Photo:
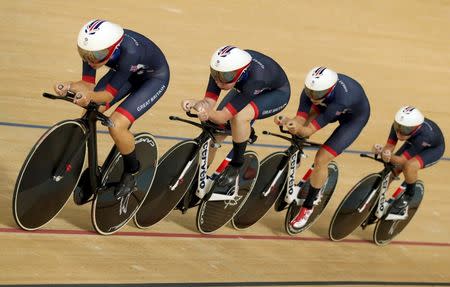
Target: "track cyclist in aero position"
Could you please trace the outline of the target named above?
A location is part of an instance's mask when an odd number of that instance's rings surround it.
[[[167,89],[170,75],[168,64],[164,55],[157,45],[146,37],[136,32],[126,29],[114,23],[103,20],[91,20],[80,29],[77,42],[79,55],[82,59],[82,81],[59,82],[55,86],[56,93],[62,96],[66,95],[69,90],[76,93],[74,103],[81,106],[87,106],[91,101],[106,104],[105,110],[126,97],[124,101],[117,107],[110,117],[115,127],[109,128],[109,132],[123,158],[124,170],[121,179],[114,192],[116,198],[121,198],[132,192],[136,185],[136,177],[139,171],[140,165],[136,156],[134,138],[129,129],[132,123],[146,112],[160,99]],[[111,69],[95,84],[96,70],[105,65]]]
[[[395,203],[389,213],[388,218],[393,220],[404,219],[408,216],[408,205],[414,195],[416,183],[418,179],[418,170],[432,166],[438,162],[443,156],[445,149],[445,141],[442,133],[438,125],[429,119],[425,118],[421,112],[416,108],[411,106],[404,106],[398,110],[395,116],[386,145],[374,144],[374,152],[381,155],[383,161],[392,163],[397,167],[395,171],[396,174],[403,172],[405,178],[406,186],[405,192],[401,196]],[[394,155],[392,154],[399,139],[405,142]]]
[[[251,50],[243,50],[233,46],[224,46],[213,52],[210,63],[210,74],[205,96],[202,100],[195,100],[191,99],[182,101],[182,108],[186,111],[193,109],[197,110],[200,121],[209,120],[214,123],[222,125],[230,121],[233,141],[233,155],[229,164],[217,179],[217,183],[221,186],[237,185],[240,167],[244,164],[244,155],[251,132],[251,121],[266,118],[277,114],[287,106],[290,96],[290,85],[287,77],[280,65],[271,58],[261,53]],[[218,107],[214,109],[220,94],[221,90],[229,91]],[[210,162],[213,160],[215,149],[211,149]],[[217,137],[217,141],[223,141],[224,137]]]
[[[370,114],[370,105],[362,86],[355,80],[343,74],[339,74],[327,67],[315,67],[306,74],[305,85],[300,97],[300,103],[296,117],[292,118],[281,116],[274,118],[276,125],[286,126],[290,133],[303,137],[309,137],[328,124],[338,121],[339,125],[327,140],[317,152],[314,161],[314,168],[310,177],[310,187],[303,205],[298,214],[290,223],[293,228],[299,229],[306,225],[314,207],[314,202],[320,198],[320,191],[328,176],[328,164],[354,142],[368,121]]]

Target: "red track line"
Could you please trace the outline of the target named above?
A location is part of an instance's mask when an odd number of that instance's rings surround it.
[[[216,239],[233,239],[256,240],[283,240],[306,241],[326,242],[333,243],[330,239],[315,237],[303,237],[299,236],[295,237],[289,236],[254,235],[235,235],[207,234],[209,235],[192,233],[172,233],[150,232],[117,232],[112,236],[123,236],[146,237],[182,238],[193,238]],[[97,235],[97,233],[93,231],[79,230],[43,229],[34,231],[26,231],[16,228],[0,228],[0,233],[15,233],[38,234],[49,234],[72,235]],[[389,244],[401,245],[422,246],[445,247],[450,247],[450,243],[440,242],[430,242],[408,241],[394,241]],[[371,243],[371,240],[353,239],[346,239],[341,241],[343,243]]]

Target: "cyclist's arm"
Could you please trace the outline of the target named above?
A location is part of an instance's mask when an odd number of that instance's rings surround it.
[[[335,103],[331,103],[327,108],[324,113],[319,113],[318,109],[312,107],[310,113],[309,113],[304,126],[300,126],[297,131],[297,135],[304,137],[309,137],[322,128],[327,125],[327,124],[336,120],[336,115],[345,110],[345,106]]]
[[[200,104],[208,110],[210,110],[214,108],[217,102],[217,100],[216,99],[211,97],[205,96],[205,98],[199,101],[198,104]]]
[[[300,101],[295,120],[297,122],[298,126],[301,126],[308,127],[309,125],[320,113],[318,109],[315,105],[312,104],[311,100],[307,97],[305,92],[303,90],[300,97]],[[308,131],[311,132],[313,131]]]
[[[89,91],[86,93],[90,96],[91,100],[92,101],[98,103],[107,103],[111,102],[114,98],[114,97],[109,91],[105,90],[101,91]]]
[[[395,131],[392,124],[390,131],[387,142],[383,148],[382,154],[383,153],[388,151],[392,154],[391,156],[390,163],[401,167],[402,166],[408,161],[408,159],[404,152],[403,154],[399,155],[395,155],[394,152],[398,139]]]
[[[398,166],[402,166],[409,160],[403,155],[398,156],[394,154],[391,156],[390,163],[391,163]]]
[[[195,106],[198,108],[201,107],[210,112],[215,106],[219,97],[221,91],[215,83],[212,77],[210,75],[209,78],[208,85],[207,87],[204,98],[202,100],[198,101],[197,102]]]
[[[317,116],[321,113],[316,110],[317,109],[311,108],[311,109],[306,120],[305,120],[303,125],[306,126],[310,123],[315,119],[317,118]],[[313,107],[315,107],[314,105]]]
[[[302,137],[308,137],[314,134],[319,129],[311,123],[306,124],[306,122],[302,125],[297,125],[298,128],[297,129],[296,134]],[[297,117],[293,120],[295,120],[299,117]]]
[[[297,112],[296,117],[294,118],[297,123],[301,126],[305,125],[305,124],[308,120],[310,116],[310,111],[312,106],[312,102],[310,100],[306,95],[304,91],[302,91],[300,98],[299,106]]]
[[[225,108],[219,111],[211,109],[208,113],[209,119],[210,120],[215,123],[220,125],[226,123],[233,118],[233,114],[227,109]]]
[[[82,81],[70,82],[70,90],[73,92],[82,92],[93,91],[95,84],[81,80]]]
[[[396,157],[398,157],[394,155],[394,150],[398,140],[396,133],[392,124],[390,131],[387,141],[384,147],[383,148],[382,153],[387,151],[391,152],[392,156],[392,158]]]
[[[71,81],[67,83],[71,85],[70,86],[69,90],[76,93],[78,92],[82,92],[93,91],[95,86],[95,84],[96,70],[94,69],[85,62],[83,60],[82,65],[82,79],[78,81]]]

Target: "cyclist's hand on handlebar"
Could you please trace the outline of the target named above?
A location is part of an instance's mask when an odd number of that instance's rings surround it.
[[[74,103],[82,107],[85,107],[90,103],[91,99],[90,95],[88,93],[82,92],[77,92],[74,98]]]
[[[61,96],[62,97],[67,95],[67,93],[70,89],[70,82],[59,82],[54,85],[54,89],[57,95]]]
[[[203,108],[205,110],[209,110],[210,108],[210,107],[209,103],[205,100],[201,100],[196,102],[193,108],[197,111],[199,111],[199,109]]]
[[[187,99],[189,100],[182,100],[181,105],[182,109],[186,112],[189,112],[195,105],[197,101],[192,99]]]
[[[200,121],[204,122],[208,120],[209,116],[206,108],[205,110],[203,107],[200,107],[197,109],[198,113],[199,114],[197,114]]]
[[[279,126],[282,126],[286,124],[289,119],[290,118],[286,118],[288,117],[281,115],[279,115],[274,117],[274,123]]]
[[[296,135],[298,131],[298,127],[299,128],[297,123],[294,119],[290,119],[286,121],[285,125],[290,133],[294,135]]]
[[[374,144],[372,148],[372,152],[376,155],[380,155],[382,153],[383,149],[383,145],[381,144],[377,144],[379,143],[375,144]]]
[[[387,163],[390,162],[392,154],[391,150],[385,149],[384,149],[381,154],[382,160]]]

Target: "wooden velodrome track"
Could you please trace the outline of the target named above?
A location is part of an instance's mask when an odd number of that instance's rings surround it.
[[[197,135],[198,131],[167,120],[170,114],[183,115],[178,104],[183,98],[204,96],[210,55],[220,45],[231,44],[260,51],[273,57],[283,66],[291,82],[292,92],[291,102],[283,114],[295,114],[305,72],[314,65],[326,65],[355,78],[362,83],[371,102],[372,112],[370,121],[357,141],[349,149],[353,151],[368,151],[373,143],[385,141],[395,111],[403,104],[415,105],[439,124],[450,143],[449,83],[450,75],[450,2],[409,0],[391,1],[211,1],[73,1],[21,1],[0,1],[0,28],[2,40],[0,46],[0,102],[3,108],[0,116],[0,284],[99,283],[175,283],[188,286],[201,286],[193,283],[230,282],[220,286],[343,285],[391,285],[397,282],[413,285],[435,282],[450,285],[450,199],[447,180],[450,167],[448,148],[443,162],[419,174],[427,186],[422,207],[410,225],[392,244],[382,248],[370,243],[373,229],[355,232],[346,242],[332,243],[327,237],[329,223],[336,207],[351,186],[368,173],[380,170],[380,166],[360,158],[354,153],[346,153],[339,157],[340,176],[335,196],[317,223],[308,231],[296,237],[288,237],[282,229],[284,214],[272,212],[249,230],[238,232],[227,226],[208,238],[200,236],[195,227],[195,209],[184,215],[174,212],[162,222],[145,231],[139,230],[130,223],[117,235],[106,237],[94,234],[90,221],[90,206],[77,207],[71,200],[58,217],[38,232],[22,232],[14,223],[11,208],[13,188],[19,170],[31,147],[47,127],[60,120],[77,117],[81,112],[76,106],[61,102],[52,102],[41,97],[42,91],[50,91],[55,81],[80,79],[81,64],[76,49],[76,37],[82,24],[92,18],[105,18],[147,35],[157,43],[165,53],[171,67],[171,80],[168,91],[158,103],[134,125],[133,131],[148,131],[156,136],[161,154],[181,139]],[[260,135],[263,129],[276,130],[271,118],[258,123],[259,144],[272,145],[251,147],[262,158],[286,143]],[[102,133],[99,137],[100,159],[104,158],[111,145],[109,137]],[[313,137],[317,141],[324,141],[335,126],[329,126]],[[312,161],[312,156],[305,160],[298,175],[303,174]]]

